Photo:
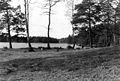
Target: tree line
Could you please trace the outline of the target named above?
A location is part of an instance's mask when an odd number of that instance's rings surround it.
[[[33,36],[31,37],[30,38],[30,42],[33,43],[47,43],[48,41],[48,37],[41,37],[37,36]],[[19,36],[15,35],[11,37],[11,41],[14,42],[23,43],[27,43],[27,37],[23,36],[25,37],[22,36],[18,37]],[[7,35],[4,33],[1,35],[0,36],[0,42],[9,42],[9,40],[7,39],[9,39]],[[49,42],[50,40],[50,43],[59,43],[59,40],[55,38],[50,38]]]
[[[82,46],[88,46],[92,47],[96,46],[104,47],[114,45],[119,45],[120,43],[120,1],[118,0],[83,0],[82,3],[75,5],[73,16],[72,20],[71,22],[74,26],[73,30],[76,35],[74,35],[74,38],[75,42],[73,42]]]
[[[73,44],[73,49],[75,44],[82,46],[99,47],[104,47],[114,45],[119,45],[120,43],[120,1],[118,0],[83,0],[82,3],[76,4],[73,2],[76,0],[72,0],[69,6],[71,6],[71,9],[68,9],[72,11],[71,18],[71,22],[73,30],[73,35],[70,35],[66,38],[61,39],[60,42],[63,42]],[[73,6],[74,4],[74,8]]]

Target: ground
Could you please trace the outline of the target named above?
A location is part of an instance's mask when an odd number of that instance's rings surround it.
[[[115,47],[99,48],[86,49],[76,50],[60,50],[58,51],[54,50],[50,50],[42,51],[36,50],[36,52],[28,52],[24,49],[14,49],[10,50],[6,49],[0,49],[0,81],[120,81],[120,47],[118,46]]]

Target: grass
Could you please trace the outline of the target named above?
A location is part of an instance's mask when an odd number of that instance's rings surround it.
[[[12,68],[16,68],[16,71],[33,70],[31,71],[35,70],[39,70],[43,71],[43,70],[47,71],[51,71],[53,69],[58,69],[72,71],[82,69],[93,68],[97,68],[95,67],[99,66],[105,62],[108,62],[112,60],[113,59],[119,59],[120,57],[119,55],[120,51],[118,47],[113,47],[115,48],[107,48],[88,52],[88,51],[81,52],[77,52],[74,54],[71,53],[71,55],[68,51],[69,54],[64,54],[64,53],[59,56],[48,57],[42,58],[37,58],[31,59],[33,58],[21,59],[17,59],[9,61],[2,63],[1,62],[1,66]]]
[[[41,71],[44,72],[50,72],[48,73],[55,71],[53,70],[57,70],[69,72],[79,72],[81,74],[86,74],[91,71],[89,70],[93,70],[98,67],[103,66],[107,68],[107,67],[114,66],[118,66],[120,63],[120,48],[118,45],[117,47],[101,48],[103,49],[89,51],[85,51],[69,52],[61,52],[60,55],[56,56],[48,57],[32,58],[22,58],[21,60],[21,58],[8,61],[4,62],[2,62],[1,61],[0,66],[2,66],[2,68],[5,68],[9,70],[10,71],[6,74],[8,75],[14,73],[26,71],[31,72]]]

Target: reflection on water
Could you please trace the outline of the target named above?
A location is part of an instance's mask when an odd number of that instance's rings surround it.
[[[26,43],[12,43],[14,49],[15,48],[24,48],[28,47],[28,44]],[[51,43],[51,45],[50,43],[51,47],[60,47],[65,48],[70,44],[62,43]],[[37,48],[40,47],[47,47],[47,44],[45,43],[31,43],[32,46]],[[6,47],[10,47],[9,46],[8,42],[0,42],[0,48]]]

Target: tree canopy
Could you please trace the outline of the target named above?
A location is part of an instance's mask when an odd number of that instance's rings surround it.
[[[73,18],[74,19],[70,22],[74,24],[74,26],[78,27],[79,31],[79,32],[78,36],[80,41],[81,41],[83,42],[79,44],[85,43],[85,41],[87,41],[87,45],[89,45],[90,41],[89,42],[88,40],[90,40],[90,38],[89,34],[91,34],[91,38],[92,40],[91,42],[96,45],[107,46],[111,45],[112,43],[113,45],[113,34],[117,35],[118,37],[119,33],[119,30],[116,29],[118,29],[120,25],[119,22],[120,22],[119,20],[120,16],[119,11],[120,13],[119,9],[120,10],[119,2],[116,1],[118,0],[96,0],[98,1],[92,0],[83,0],[83,2],[75,6],[76,13],[74,13]],[[113,7],[116,6],[116,8]],[[102,43],[104,44],[101,44]]]

